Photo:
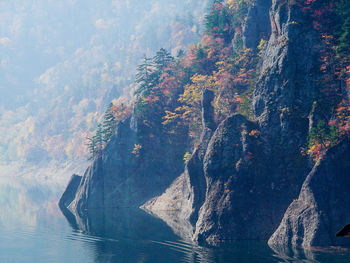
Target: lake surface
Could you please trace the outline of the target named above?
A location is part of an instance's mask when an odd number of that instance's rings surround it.
[[[0,177],[0,263],[10,262],[31,263],[35,262],[94,263],[162,262],[168,263],[183,262],[201,262],[210,263],[233,262],[262,262],[350,262],[350,254],[349,250],[332,249],[328,251],[319,250],[309,251],[285,249],[279,251],[275,251],[268,247],[266,242],[248,241],[242,241],[225,244],[216,247],[208,246],[204,247],[198,246],[175,235],[172,229],[163,221],[140,210],[117,209],[97,210],[93,211],[85,218],[76,218],[69,214],[64,215],[57,206],[57,202],[62,190],[62,186],[49,183],[39,183],[33,180],[26,180],[22,178],[17,178]]]

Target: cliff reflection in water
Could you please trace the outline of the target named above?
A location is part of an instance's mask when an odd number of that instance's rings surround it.
[[[73,228],[87,235],[103,238],[103,242],[96,242],[96,262],[177,262],[181,261],[186,262],[198,262],[199,257],[205,260],[199,262],[215,262],[215,260],[211,260],[210,249],[198,247],[191,243],[181,241],[163,221],[150,215],[139,209],[119,209],[115,208],[97,209],[88,210],[84,215],[74,214],[67,209],[61,207],[62,212]]]
[[[207,262],[213,262],[217,263],[224,262],[259,262],[263,263],[272,262],[293,262],[297,261],[304,262],[346,262],[350,257],[349,252],[334,249],[331,251],[309,250],[286,248],[269,248],[266,241],[238,241],[223,243],[216,246],[199,246],[191,242],[187,238],[188,225],[182,226],[183,221],[172,220],[166,216],[161,219],[154,217],[139,209],[117,209],[113,208],[101,209],[93,209],[90,211],[85,211],[85,215],[74,215],[68,210],[63,208],[62,211],[73,228],[84,233],[85,235],[92,236],[99,238],[100,242],[94,242],[95,250],[95,263],[116,262]]]

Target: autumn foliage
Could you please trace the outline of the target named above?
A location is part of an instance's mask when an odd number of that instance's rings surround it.
[[[137,69],[135,99],[133,106],[135,116],[138,121],[139,136],[140,144],[135,145],[134,154],[139,155],[142,150],[156,142],[156,137],[167,136],[168,142],[195,145],[199,138],[202,129],[201,125],[201,99],[204,89],[212,90],[215,95],[213,104],[216,123],[235,113],[239,113],[250,119],[252,118],[251,107],[251,99],[257,77],[256,68],[261,55],[266,45],[266,40],[262,39],[256,50],[244,48],[242,34],[244,21],[251,1],[245,0],[229,0],[227,1],[214,1],[213,5],[205,18],[205,33],[200,42],[189,47],[187,52],[180,51],[177,57],[173,57],[167,50],[161,49],[151,58],[145,57]],[[297,5],[319,35],[325,47],[321,50],[319,62],[319,95],[316,99],[324,120],[315,123],[311,130],[306,151],[316,160],[330,147],[340,140],[344,136],[349,133],[349,103],[342,99],[342,92],[340,82],[345,83],[349,90],[350,78],[349,42],[347,42],[350,30],[348,16],[350,8],[347,1],[339,0],[335,1],[317,0],[294,0],[289,4]],[[120,105],[111,107],[112,114],[117,121],[123,119],[131,113],[130,108]],[[257,138],[261,135],[259,130],[254,130],[248,135]],[[299,23],[292,21],[295,25]]]

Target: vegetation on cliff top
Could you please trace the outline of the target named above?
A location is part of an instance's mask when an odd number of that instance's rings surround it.
[[[168,136],[169,141],[177,140],[190,143],[190,148],[194,146],[198,141],[201,130],[201,96],[204,89],[214,90],[215,96],[213,104],[215,112],[215,119],[217,123],[234,113],[241,113],[249,119],[252,118],[250,101],[256,78],[256,69],[261,51],[264,47],[266,40],[262,39],[256,50],[244,48],[242,36],[243,28],[250,1],[236,0],[228,1],[215,1],[205,18],[205,32],[200,42],[189,47],[187,53],[181,50],[175,58],[164,49],[159,50],[155,56],[151,58],[145,57],[141,65],[137,69],[136,81],[138,85],[133,106],[135,117],[140,120],[138,128],[142,136],[138,150],[142,149],[142,144],[160,135]],[[319,120],[310,131],[307,151],[316,161],[324,151],[334,144],[343,136],[349,132],[349,104],[343,98],[344,91],[334,85],[334,80],[343,80],[349,90],[350,63],[349,18],[350,7],[348,1],[340,0],[333,1],[317,0],[294,1],[311,20],[313,27],[317,30],[325,45],[320,56],[320,68],[323,78],[320,82],[320,94],[315,102],[323,119]],[[131,111],[131,106],[128,106],[128,115]],[[115,124],[114,120],[109,123]]]

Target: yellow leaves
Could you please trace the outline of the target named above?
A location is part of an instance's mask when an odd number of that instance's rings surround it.
[[[217,69],[218,67],[218,71],[214,73],[215,76],[219,76],[226,73],[230,72],[232,69],[232,64],[228,62],[232,62],[229,60],[227,61],[218,61],[216,64]]]
[[[329,143],[328,143],[325,145],[323,145],[319,143],[314,143],[308,148],[307,153],[308,155],[312,156],[313,161],[316,162],[320,159],[326,148],[328,147]]]
[[[259,57],[262,53],[266,45],[266,41],[263,39],[261,39],[259,45],[257,47],[259,51],[258,53]]]
[[[185,163],[186,165],[190,159],[192,155],[188,152],[187,151],[184,155],[183,159]]]
[[[247,2],[247,0],[227,0],[227,2],[226,2],[229,8],[233,10],[239,10],[240,6],[245,2]]]
[[[194,134],[194,138],[198,135],[200,131],[201,121],[200,122],[201,114],[201,100],[202,94],[205,89],[215,90],[217,85],[217,77],[208,75],[194,74],[191,79],[191,84],[189,84],[184,87],[184,92],[179,97],[178,101],[181,106],[177,107],[174,111],[170,111],[166,110],[165,113],[162,124],[167,125],[172,123],[176,123],[180,118],[182,123],[187,123],[190,129],[190,133]]]
[[[171,123],[178,119],[180,116],[181,115],[170,111],[165,110],[167,111],[165,111],[165,116],[163,117],[164,121],[161,123],[164,125],[170,124]]]
[[[141,148],[142,150],[142,145],[138,144],[134,144],[134,147],[132,153],[133,154],[138,157],[140,154]]]
[[[201,85],[208,89],[209,89],[213,90],[216,81],[216,77],[212,76],[196,74],[191,78],[192,83],[195,85]]]
[[[228,5],[230,9],[234,9],[235,8],[236,0],[228,0],[227,2],[227,6]]]
[[[203,90],[207,89],[211,90],[215,90],[216,86],[217,78],[214,76],[196,74],[191,78],[192,84],[190,85],[186,85],[184,89],[184,93],[180,95],[179,99],[179,103],[180,102],[191,107],[200,107],[200,101]]]

